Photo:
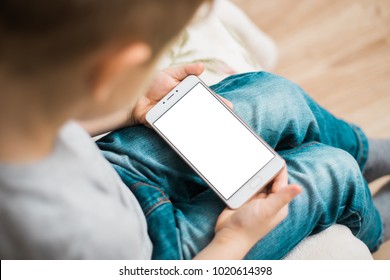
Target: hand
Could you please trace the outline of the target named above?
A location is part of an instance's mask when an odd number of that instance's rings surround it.
[[[215,231],[217,236],[222,236],[225,238],[230,238],[234,237],[237,240],[241,240],[246,243],[253,245],[283,220],[285,219],[288,213],[288,204],[293,198],[299,194],[301,190],[299,186],[295,185],[288,185],[288,178],[287,169],[285,166],[273,182],[270,194],[262,193],[258,194],[248,202],[237,210],[225,209],[218,218]]]
[[[199,63],[190,64],[169,68],[157,73],[155,78],[150,89],[146,94],[147,95],[141,97],[136,104],[132,112],[132,124],[142,124],[147,125],[146,119],[146,115],[149,110],[158,102],[170,91],[189,75],[195,75],[199,76],[204,70],[203,64]],[[222,97],[220,97],[225,104],[231,108],[233,108],[232,103]]]
[[[285,166],[279,175],[274,179],[270,193],[259,193],[248,202],[236,210],[226,209],[221,213],[217,221],[215,231],[215,236],[212,242],[202,251],[194,258],[201,259],[242,259],[256,243],[283,220],[285,219],[288,213],[288,205],[301,191],[300,187],[292,184],[288,186],[288,178],[287,169]]]

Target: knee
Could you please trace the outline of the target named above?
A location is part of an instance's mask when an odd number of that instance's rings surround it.
[[[327,156],[330,163],[329,165],[330,172],[334,174],[337,178],[342,179],[345,181],[352,180],[351,182],[362,183],[363,179],[360,168],[356,160],[352,155],[345,151],[341,149],[331,147],[328,152],[331,154]],[[332,154],[335,156],[332,158]]]
[[[304,174],[310,174],[313,187],[325,195],[336,195],[337,193],[343,196],[358,192],[365,192],[366,184],[357,162],[349,153],[343,150],[318,143],[310,148],[306,152],[310,159],[309,159],[302,163],[301,167],[307,170],[303,170]],[[303,161],[305,161],[305,157],[303,154],[302,157]]]
[[[237,96],[241,99],[245,97],[253,102],[259,101],[259,103],[264,103],[265,99],[268,99],[274,103],[295,103],[294,100],[298,100],[303,101],[302,98],[304,94],[303,90],[298,85],[287,79],[271,73],[262,71],[258,72],[252,72],[235,75],[229,77],[212,87],[216,92],[229,98],[233,98]]]
[[[305,93],[298,85],[287,79],[270,73],[261,72],[257,75],[258,79],[257,83],[258,93],[252,93],[254,99],[259,103],[266,103],[270,104],[272,110],[275,112],[278,110],[282,111],[284,116],[288,119],[295,118],[300,112],[304,112],[307,107],[307,103],[305,97]]]
[[[335,183],[338,182],[344,182],[352,180],[351,182],[355,181],[359,181],[363,178],[358,164],[353,156],[347,152],[341,149],[323,145],[320,151],[316,153],[316,158],[323,163],[324,168],[319,168],[318,172],[324,176],[334,178]],[[325,172],[319,172],[321,169]]]
[[[315,117],[307,101],[306,95],[301,88],[292,82],[286,79],[276,75],[264,72],[257,72],[255,73],[249,73],[245,76],[238,77],[239,82],[233,86],[226,97],[233,102],[236,113],[245,121],[250,124],[254,130],[260,133],[266,130],[276,132],[270,134],[267,139],[270,143],[275,143],[275,146],[279,141],[279,137],[283,137],[284,132],[288,135],[295,135],[289,138],[288,147],[294,147],[301,143],[309,126],[316,124]]]
[[[257,98],[257,96],[272,98],[286,102],[298,98],[302,97],[302,89],[298,85],[291,81],[283,77],[271,73],[260,71],[262,72],[258,72],[248,73],[248,77],[245,77],[252,86],[254,90],[248,92],[253,98]]]
[[[306,95],[302,89],[296,84],[282,77],[266,72],[257,72],[253,73],[249,73],[243,76],[239,76],[233,84],[231,97],[235,106],[241,107],[242,111],[247,111],[257,115],[260,114],[267,116],[267,121],[278,120],[275,125],[283,123],[286,121],[290,122],[296,120],[302,121],[302,119],[307,119],[312,113],[307,103]]]

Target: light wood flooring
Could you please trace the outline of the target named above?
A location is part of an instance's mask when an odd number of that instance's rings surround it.
[[[258,26],[275,40],[279,49],[279,62],[274,72],[298,83],[316,100],[333,113],[362,127],[370,137],[390,138],[390,0],[324,0],[320,1],[306,0],[234,0],[252,19]],[[374,257],[378,259],[390,259],[390,242],[386,243]],[[375,192],[382,183],[389,180],[389,176],[375,183],[370,186]]]

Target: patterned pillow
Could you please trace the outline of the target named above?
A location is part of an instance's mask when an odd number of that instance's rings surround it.
[[[267,56],[264,52],[268,52],[268,60],[272,59],[275,60],[276,53],[276,49],[272,41],[253,24],[241,10],[228,1],[224,0],[222,1],[217,1],[211,12],[206,19],[190,26],[181,34],[176,42],[167,52],[163,57],[159,68],[161,69],[166,67],[196,62],[202,62],[205,66],[205,71],[201,77],[207,84],[213,84],[232,74],[261,70],[269,67],[263,58]],[[264,45],[264,51],[259,56],[259,51],[252,52],[255,43],[256,50],[261,50]],[[255,38],[248,41],[247,38]]]

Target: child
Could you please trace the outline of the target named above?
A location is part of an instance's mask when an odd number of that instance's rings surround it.
[[[265,73],[256,73],[232,77],[215,86],[215,90],[232,101],[235,109],[273,146],[278,149],[290,168],[289,180],[295,183],[288,185],[286,168],[272,183],[269,195],[259,194],[238,210],[223,210],[223,206],[194,173],[175,156],[152,131],[142,126],[134,126],[109,135],[101,141],[100,146],[123,179],[124,183],[84,131],[71,119],[82,119],[89,132],[101,132],[143,123],[147,110],[188,74],[201,74],[202,65],[190,65],[168,70],[159,74],[149,86],[154,65],[162,49],[180,32],[202,1],[116,0],[109,1],[37,0],[25,3],[15,0],[5,0],[0,3],[0,88],[0,258],[5,259],[84,259],[205,258],[280,258],[308,234],[320,231],[335,222],[344,223],[374,251],[381,244],[381,221],[372,203],[369,191],[356,162],[363,168],[367,157],[366,138],[360,130],[334,118],[293,85],[282,79]],[[280,224],[287,214],[287,204],[302,191],[296,184],[301,183],[305,191],[290,206],[290,215]],[[258,113],[263,109],[270,114],[265,122]],[[277,93],[277,100],[270,99],[272,91]],[[307,109],[294,111],[300,105],[305,105]],[[286,92],[296,93],[288,99]],[[286,103],[293,106],[282,108]]]

